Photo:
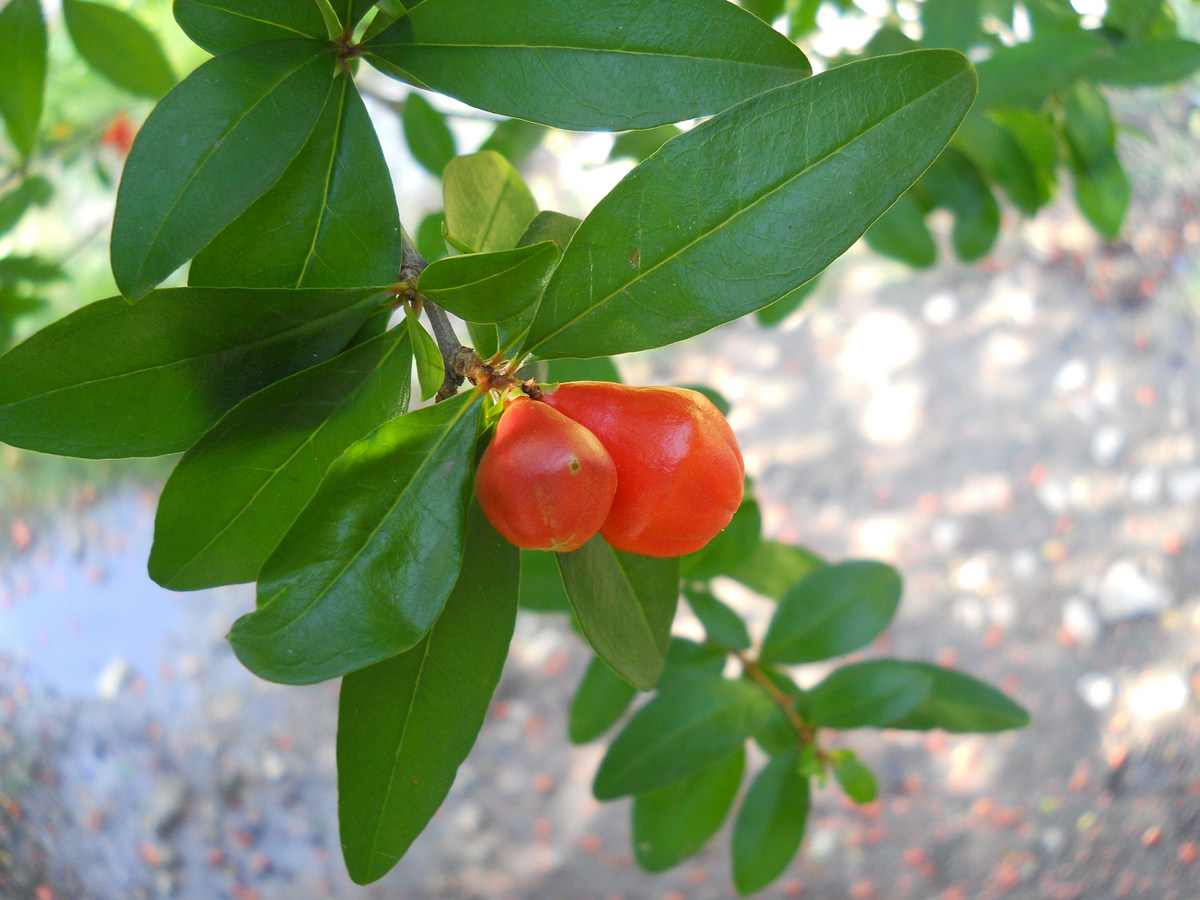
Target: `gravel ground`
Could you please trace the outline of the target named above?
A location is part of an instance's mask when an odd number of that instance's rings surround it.
[[[1034,713],[1030,729],[997,737],[860,733],[844,737],[880,775],[880,801],[851,809],[831,787],[817,794],[803,853],[763,898],[1197,898],[1200,869],[1200,275],[1197,92],[1129,98],[1151,140],[1121,145],[1139,193],[1124,242],[1101,244],[1064,204],[1021,228],[1010,221],[1003,244],[981,265],[915,274],[856,251],[833,268],[812,308],[772,331],[741,321],[676,349],[630,358],[624,370],[634,383],[707,381],[726,392],[771,534],[836,558],[871,556],[894,562],[907,580],[896,626],[870,651],[939,660],[1001,684]],[[0,897],[84,900],[139,898],[560,898],[698,900],[730,896],[727,830],[691,862],[657,877],[638,872],[629,851],[628,803],[596,804],[588,790],[602,747],[567,745],[564,714],[588,654],[558,619],[524,614],[490,717],[445,806],[399,867],[374,887],[357,889],[345,877],[337,845],[334,775],[335,684],[290,689],[258,682],[236,664],[223,639],[230,622],[254,603],[246,587],[181,595],[158,590],[144,575],[158,487],[132,477],[97,490],[80,481],[63,488],[57,503],[0,510]],[[769,607],[727,584],[723,593],[762,630]],[[0,473],[7,497],[31,465],[28,455],[9,454]]]

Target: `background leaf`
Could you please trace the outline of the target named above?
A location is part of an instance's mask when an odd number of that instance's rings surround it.
[[[401,229],[391,177],[370,117],[350,77],[340,74],[308,140],[277,182],[196,255],[188,274],[190,285],[276,287],[347,287],[388,284],[396,279],[400,263]]]
[[[810,800],[808,780],[797,772],[799,750],[793,749],[772,758],[755,778],[744,799],[734,826],[732,845],[734,884],[739,894],[745,895],[760,890],[780,875],[798,851],[805,829]]]
[[[1063,119],[1063,132],[1069,152],[1068,159],[1075,180],[1076,198],[1082,212],[1101,233],[1110,238],[1118,234],[1131,198],[1131,188],[1115,151],[1115,125],[1108,103],[1097,90],[1086,84],[1078,84],[1067,94]]]
[[[649,127],[711,114],[761,92],[808,76],[812,70],[801,50],[757,19],[724,0],[663,0],[650,4],[636,0],[609,0],[600,16],[588,0],[426,0],[366,44],[365,55],[376,66],[398,78],[454,96],[476,108],[560,128],[582,130],[618,130]]]
[[[675,139],[625,177],[584,220],[550,280],[528,337],[527,348],[542,357],[603,355],[664,345],[693,335],[772,303],[812,278],[853,243],[938,155],[969,107],[976,86],[970,64],[954,51],[919,51],[837,67],[811,79],[768,92],[716,116]]]
[[[704,627],[708,642],[736,650],[750,649],[751,641],[744,622],[738,614],[719,600],[707,587],[689,587],[683,590],[689,605]]]
[[[854,802],[861,805],[870,803],[875,800],[878,792],[877,782],[870,769],[851,755],[845,758],[835,756],[832,766],[835,778],[847,796]]]
[[[452,236],[477,252],[513,249],[537,212],[537,204],[525,183],[510,163],[496,152],[483,151],[475,154],[455,158],[445,169],[443,185],[447,229]]]
[[[461,564],[478,418],[479,394],[468,393],[392,420],[350,447],[331,467],[317,492],[263,567],[259,580],[259,609],[235,622],[229,638],[239,659],[260,678],[287,683],[309,683],[353,672],[413,647],[428,632],[454,585]]]
[[[518,587],[518,551],[491,528],[476,505],[470,514],[463,568],[443,610],[427,636],[411,650],[345,677],[341,690],[337,742],[339,821],[342,847],[349,874],[356,883],[365,884],[380,878],[400,859],[442,803],[479,732],[502,670],[515,625]]]
[[[54,194],[54,185],[42,176],[28,176],[23,179],[16,188],[0,196],[0,237],[13,228],[28,209],[34,206],[45,206]]]
[[[608,157],[609,161],[628,158],[640,163],[656,151],[669,140],[683,132],[673,123],[652,128],[629,131],[617,135],[614,141]]]
[[[844,666],[835,670],[810,691],[811,716],[816,725],[840,729],[867,727],[888,727],[916,709],[931,693],[932,674],[901,661],[884,659],[867,661]]]
[[[135,94],[155,99],[159,98],[173,87],[176,81],[175,74],[156,37],[136,18],[114,7],[84,0],[63,0],[62,6],[64,19],[72,41],[79,53],[93,69],[117,86]]]
[[[1036,108],[1048,97],[1064,89],[1094,69],[1098,62],[1111,54],[1108,43],[1094,32],[1078,32],[1050,37],[1039,37],[1032,42],[996,48],[991,57],[976,64],[980,86],[977,108],[983,111],[1009,106]]]
[[[615,673],[598,657],[593,657],[586,670],[569,708],[568,723],[568,737],[575,744],[586,743],[600,736],[616,722],[630,705],[637,691],[628,681]]]
[[[972,161],[960,151],[952,147],[944,152],[919,181],[919,189],[936,204],[952,211],[955,217],[951,237],[956,254],[964,261],[974,261],[988,252],[998,235],[1000,223],[999,207],[987,184]]]
[[[764,640],[760,658],[764,662],[794,664],[818,661],[845,654],[864,646],[884,631],[897,610],[901,598],[902,584],[899,574],[891,567],[875,561],[849,561],[816,569],[787,592],[776,609]]]
[[[938,729],[959,733],[994,732],[1021,728],[1029,724],[1030,718],[1025,710],[998,690],[964,673],[923,662],[908,662],[904,664],[929,678],[931,683],[926,697],[913,709],[903,716],[891,722],[888,727],[909,730],[929,730]]]
[[[437,110],[422,96],[414,91],[409,93],[404,100],[402,123],[407,144],[415,160],[435,177],[440,178],[446,166],[456,154],[456,143],[442,113]]]
[[[759,727],[773,707],[770,697],[758,686],[748,682],[727,680],[717,676],[700,674],[674,681],[640,709],[609,746],[596,775],[593,791],[598,800],[608,800],[631,794],[640,794],[672,783],[728,755]]]
[[[748,480],[742,502],[728,525],[702,548],[681,558],[681,572],[684,578],[704,579],[727,574],[738,569],[755,550],[761,540],[762,520],[759,505],[752,495],[753,486]]]
[[[653,687],[662,670],[669,645],[670,632],[678,597],[678,558],[652,558],[616,551],[597,535],[573,552],[556,554],[564,585],[582,633],[597,654],[617,673],[642,691]]]
[[[542,612],[570,612],[570,605],[554,553],[548,552],[521,550],[521,596],[520,603],[522,608]]]
[[[185,288],[156,291],[133,307],[119,296],[90,304],[38,332],[0,358],[0,439],[12,445],[60,455],[100,458],[161,455],[186,450],[231,407],[257,390],[337,354],[383,299],[378,288],[343,291],[265,291]]]
[[[425,329],[410,307],[405,307],[405,315],[420,387],[421,399],[428,400],[434,396],[442,386],[445,376],[445,367],[441,353],[435,340]]]
[[[192,41],[215,56],[252,44],[285,39],[305,38],[326,39],[328,30],[316,2],[295,2],[291,0],[174,0],[173,10],[176,21]]]
[[[1200,43],[1172,37],[1139,41],[1132,41],[1117,45],[1113,56],[1097,63],[1087,74],[1101,84],[1128,88],[1165,85],[1186,79],[1200,67]]]
[[[826,564],[823,560],[807,549],[767,540],[760,542],[752,555],[745,560],[743,564],[728,573],[731,577],[753,590],[769,598],[780,600],[797,581]]]
[[[745,760],[744,748],[739,745],[731,754],[669,785],[635,796],[632,810],[633,848],[637,864],[647,872],[661,872],[696,854],[719,828],[729,812],[741,781]]]
[[[160,495],[148,571],[157,583],[172,590],[188,590],[255,580],[262,566],[318,488],[327,470],[346,448],[384,422],[408,411],[411,350],[404,328],[397,329],[253,394],[234,407],[182,457]]]
[[[282,41],[242,48],[204,63],[157,105],[138,133],[128,157],[119,188],[112,237],[113,276],[124,295],[136,301],[188,260],[276,182],[307,140],[333,86],[335,48],[315,41]]]
[[[0,83],[0,115],[4,120],[10,140],[24,158],[32,154],[42,113],[46,76],[48,42],[45,24],[39,0],[11,0],[0,12],[0,47],[4,48],[4,76]]]
[[[926,212],[914,198],[913,193],[909,192],[903,195],[877,220],[867,230],[864,235],[865,242],[874,252],[900,261],[915,268],[924,268],[933,265],[937,257],[937,248],[925,220]]]

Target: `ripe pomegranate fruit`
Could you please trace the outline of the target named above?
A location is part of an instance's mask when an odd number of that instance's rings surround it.
[[[702,548],[726,526],[742,502],[744,483],[744,465],[737,442],[725,418],[705,396],[693,390],[671,387],[635,387],[603,382],[572,382],[544,392],[544,402],[593,433],[615,461],[618,489],[600,532],[613,548],[637,554],[662,557],[682,555]]]
[[[614,462],[599,440],[589,430],[547,405],[522,396],[508,403],[497,426],[496,434],[482,456],[476,476],[475,493],[486,518],[505,539],[521,548],[564,552],[576,550],[597,533],[607,516],[618,484]]]

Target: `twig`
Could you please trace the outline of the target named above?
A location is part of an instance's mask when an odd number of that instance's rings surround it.
[[[797,733],[802,743],[812,744],[816,747],[816,737],[809,725],[799,716],[790,697],[775,684],[762,670],[756,661],[741,651],[732,651],[741,664],[746,675],[763,687],[782,710]],[[818,757],[822,753],[818,746]]]
[[[456,363],[466,349],[458,339],[446,314],[437,304],[422,297],[422,305],[431,327],[443,359],[444,381],[436,396],[435,403],[455,396],[465,377],[457,370]],[[421,274],[428,264],[407,232],[401,227],[402,251],[400,281],[415,287]]]

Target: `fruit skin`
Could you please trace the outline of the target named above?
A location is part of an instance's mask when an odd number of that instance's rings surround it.
[[[494,528],[508,541],[524,549],[566,552],[577,549],[597,533],[608,514],[618,484],[615,463],[598,439],[583,427],[544,403],[520,396],[508,404],[499,421],[495,435],[482,456],[476,475],[475,490],[481,509]]]
[[[705,395],[688,389],[672,387],[635,387],[603,382],[571,382],[545,391],[543,401],[591,431],[609,452],[616,466],[618,486],[608,516],[599,532],[616,549],[654,557],[678,556],[700,549],[727,525],[742,502],[745,465],[729,423]]]

